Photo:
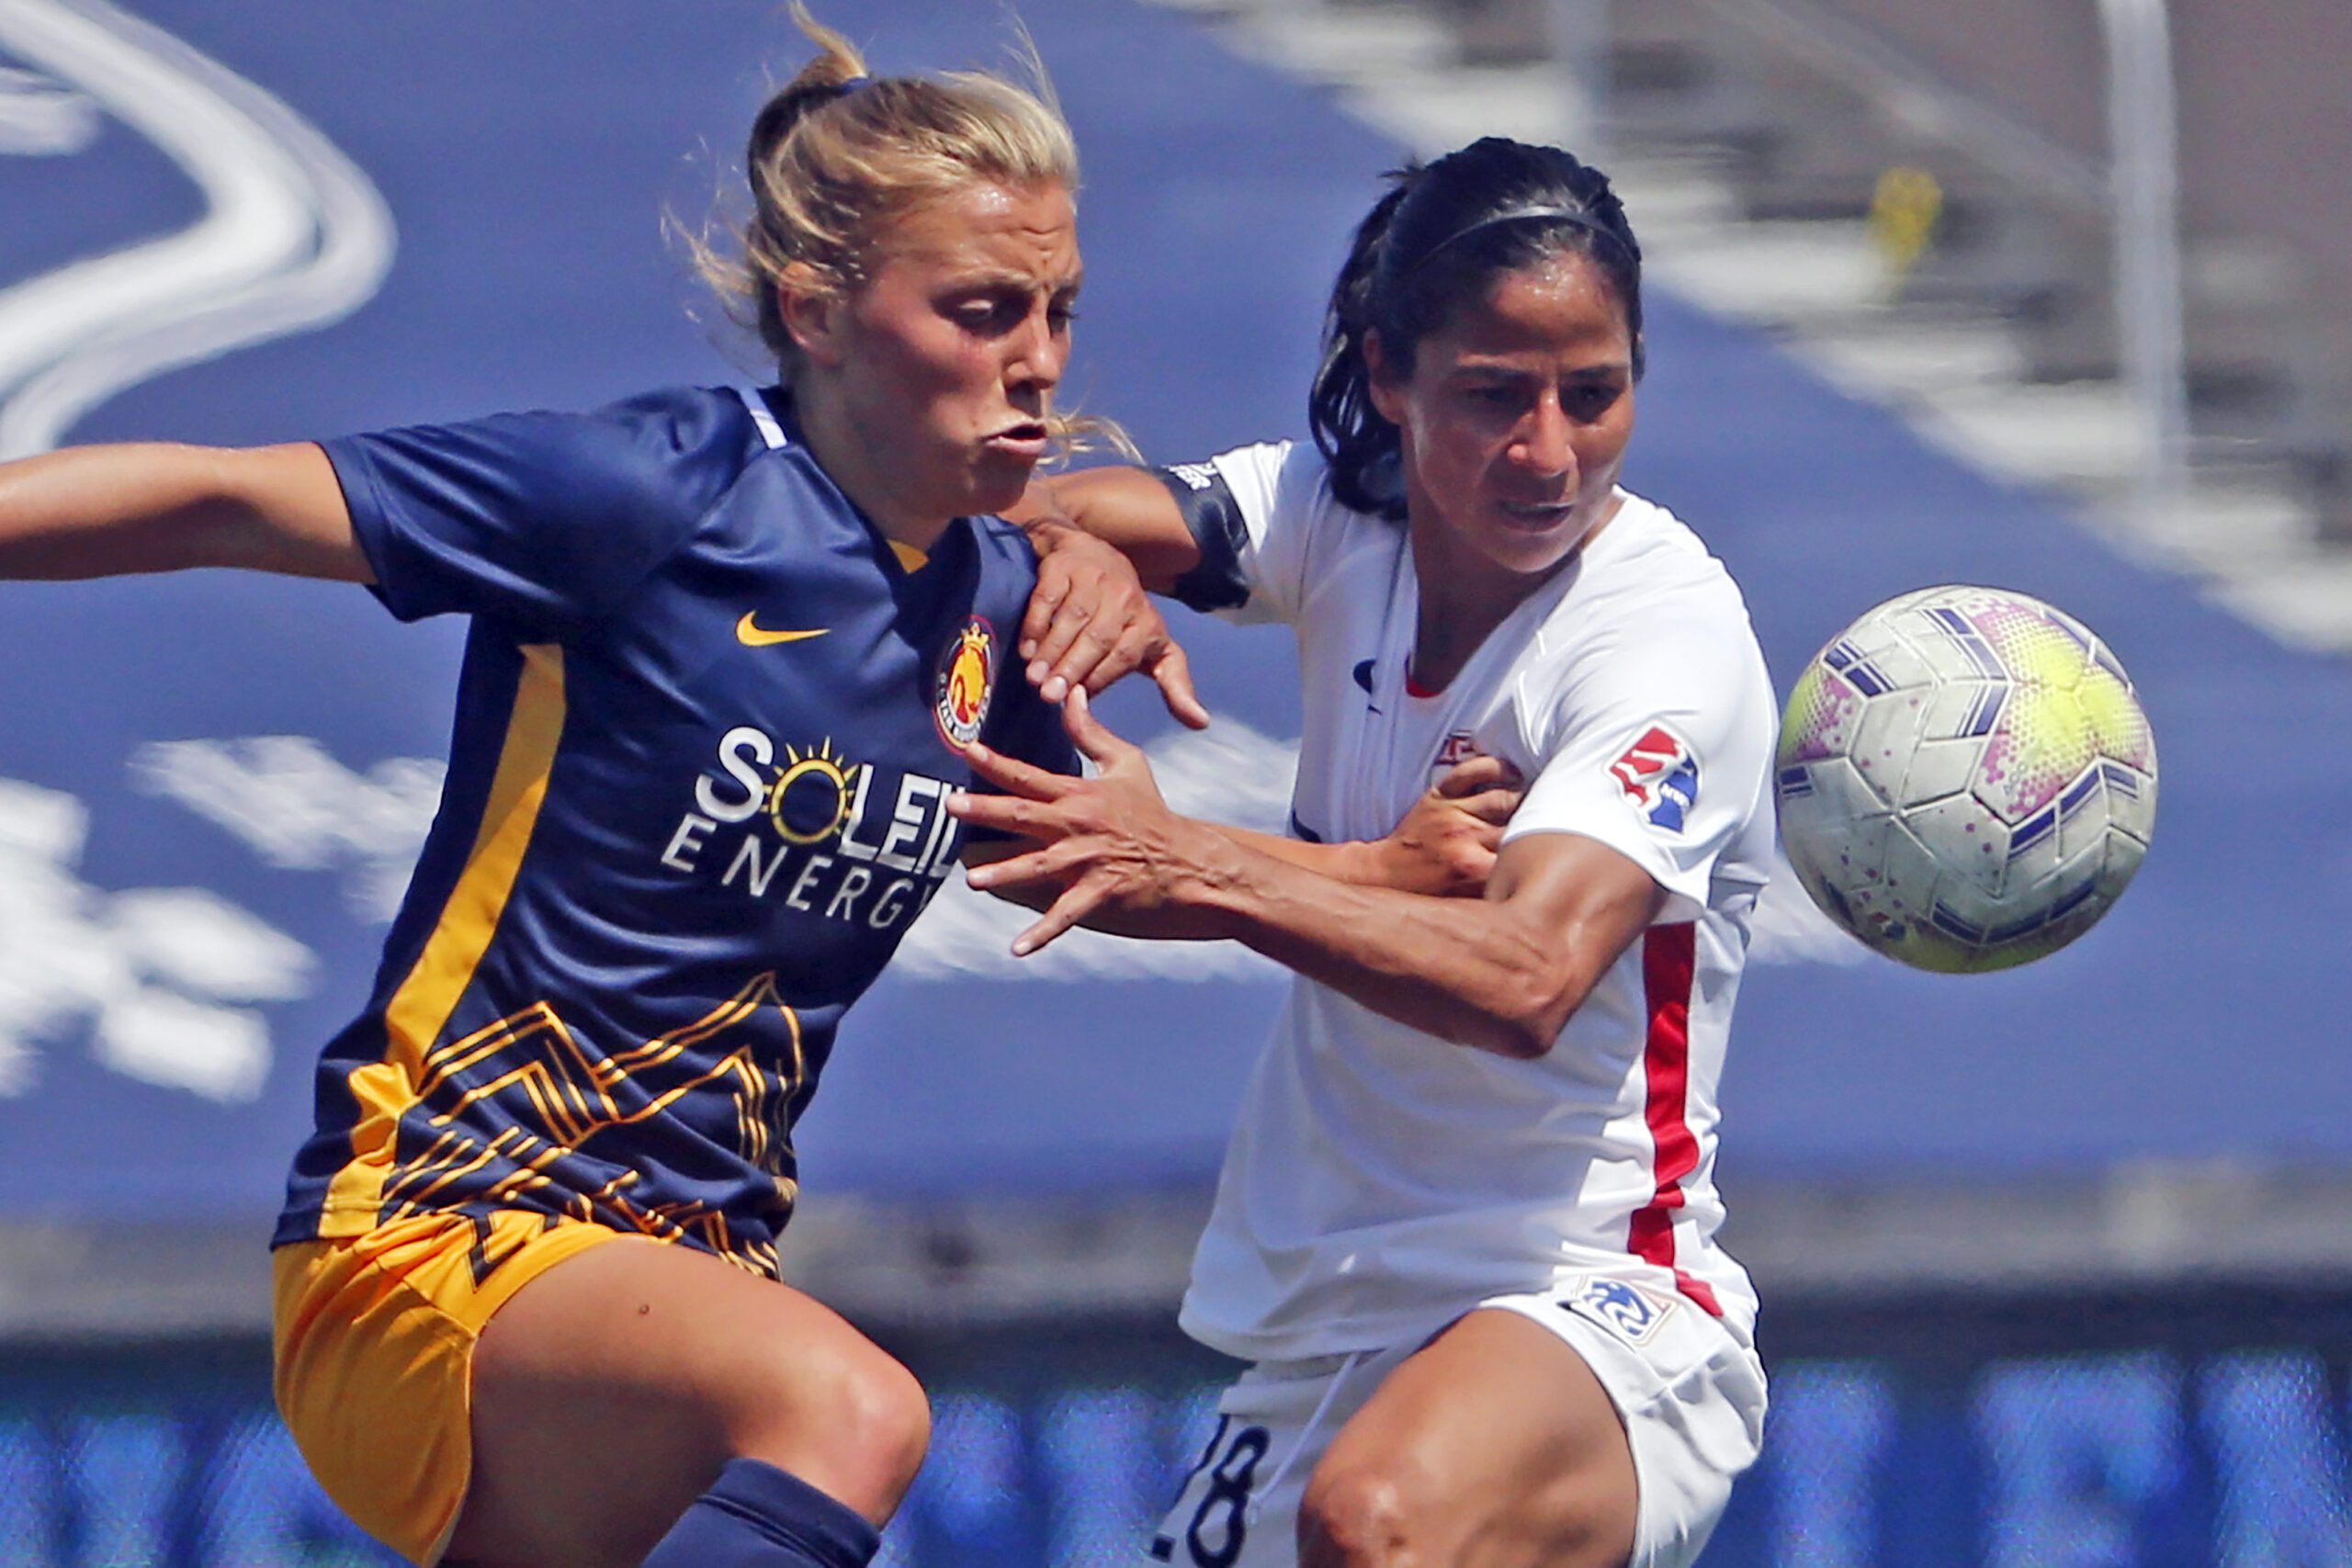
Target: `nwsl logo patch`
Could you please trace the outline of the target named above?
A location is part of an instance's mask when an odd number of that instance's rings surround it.
[[[1584,1279],[1561,1305],[1591,1318],[1636,1346],[1645,1344],[1654,1337],[1673,1308],[1673,1303],[1657,1299],[1645,1291],[1621,1280],[1596,1276]]]
[[[1662,725],[1654,725],[1631,745],[1609,768],[1634,806],[1651,825],[1677,833],[1683,829],[1689,812],[1695,807],[1699,786],[1699,772],[1695,755],[1686,742]]]

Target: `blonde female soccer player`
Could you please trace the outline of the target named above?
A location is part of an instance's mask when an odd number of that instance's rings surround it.
[[[867,80],[854,51],[801,17],[822,52],[760,111],[748,148],[754,206],[740,279],[780,374],[772,387],[658,391],[591,413],[529,413],[237,452],[145,445],[67,451],[0,468],[0,576],[68,578],[215,565],[366,583],[395,615],[471,618],[445,797],[368,1000],[319,1065],[316,1131],[298,1155],[275,1239],[277,1397],[303,1452],[329,1493],[366,1529],[419,1563],[692,1568],[863,1564],[922,1457],[925,1396],[904,1368],[816,1301],[778,1281],[775,1242],[797,1192],[791,1127],[817,1087],[842,1010],[868,987],[956,858],[960,830],[943,807],[972,780],[962,749],[977,740],[1049,770],[1074,761],[1051,707],[1023,681],[1009,644],[1040,570],[1031,540],[1001,520],[1052,441],[1080,271],[1069,132],[1037,94],[991,75]],[[1123,563],[1099,544],[1063,537],[1046,568],[1090,637],[1053,674],[1068,682],[1151,663],[1184,708],[1182,678]]]
[[[1333,294],[1310,415],[1317,443],[1255,446],[1169,470],[1095,470],[1053,482],[1052,502],[1194,605],[1288,623],[1296,633],[1306,700],[1294,818],[1300,839],[1377,840],[1447,767],[1483,757],[1528,781],[1477,901],[1357,886],[1165,809],[1141,754],[1069,704],[1070,732],[1102,769],[1093,781],[1054,777],[977,746],[975,762],[1008,794],[957,802],[964,818],[1035,840],[1027,852],[971,872],[971,881],[1048,909],[1014,949],[1032,953],[1079,919],[1143,935],[1237,938],[1298,973],[1288,1006],[1249,1085],[1182,1313],[1194,1337],[1250,1362],[1150,1555],[1199,1568],[1417,1564],[1661,1568],[1694,1559],[1758,1448],[1766,1402],[1747,1277],[1716,1244],[1715,1094],[1752,912],[1772,859],[1768,788],[1776,706],[1738,590],[1693,533],[1662,508],[1620,487],[1643,360],[1639,248],[1607,180],[1561,150],[1489,139],[1399,175],[1362,225]]]

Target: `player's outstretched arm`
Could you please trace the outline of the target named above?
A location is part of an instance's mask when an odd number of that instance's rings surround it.
[[[1317,843],[1259,832],[1223,823],[1206,824],[1243,847],[1338,881],[1455,898],[1481,897],[1493,872],[1502,832],[1523,796],[1515,770],[1502,760],[1479,755],[1450,770],[1416,802],[1396,829],[1381,840]],[[1020,840],[967,841],[960,857],[967,869],[1012,858],[1024,852]],[[1042,913],[1049,908],[1058,890],[1046,884],[1012,883],[991,889],[1000,896]],[[1181,932],[1162,928],[1123,933],[1167,938],[1207,933]]]
[[[1168,488],[1149,472],[1133,467],[1103,466],[1034,480],[1014,514],[1017,521],[1056,518],[1113,547],[1133,564],[1146,589],[1164,594],[1201,561],[1198,545]]]
[[[976,748],[973,764],[1007,794],[958,796],[950,808],[967,820],[1014,833],[1038,847],[971,872],[974,886],[1034,900],[1042,889],[1054,895],[1045,915],[1015,942],[1015,954],[1033,953],[1078,923],[1136,935],[1232,938],[1406,1024],[1462,1043],[1524,1058],[1544,1055],[1599,979],[1658,913],[1665,895],[1646,873],[1614,850],[1575,834],[1532,834],[1502,849],[1482,899],[1452,899],[1336,881],[1167,810],[1141,751],[1102,728],[1074,695],[1069,709],[1071,734],[1102,769],[1095,779],[1068,779]]]
[[[0,466],[0,577],[60,581],[220,566],[364,583],[373,578],[333,468],[321,447],[307,443],[244,449],[150,444],[76,447]]]
[[[1525,794],[1514,768],[1500,759],[1478,755],[1451,769],[1418,799],[1395,829],[1378,840],[1314,843],[1217,823],[1216,829],[1245,847],[1338,881],[1442,897],[1481,897],[1492,874],[1503,831]]]
[[[1135,568],[1114,547],[1057,517],[1036,516],[1023,525],[1038,554],[1039,576],[1025,614],[1019,645],[1027,678],[1048,702],[1059,703],[1072,688],[1099,693],[1127,674],[1142,671],[1159,686],[1169,712],[1191,728],[1205,728],[1210,719],[1191,682],[1188,659],[1139,581]]]
[[[1040,556],[1040,575],[1018,638],[1028,678],[1049,701],[1058,702],[1074,686],[1096,694],[1118,679],[1139,670],[1159,685],[1170,713],[1193,728],[1205,728],[1210,718],[1193,687],[1187,659],[1144,591],[1165,592],[1197,556],[1190,533],[1164,486],[1139,470],[1109,467],[1034,483],[1010,515],[1024,527]]]

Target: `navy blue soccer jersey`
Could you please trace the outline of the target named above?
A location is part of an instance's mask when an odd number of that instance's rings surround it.
[[[1059,772],[1077,767],[1058,716],[1022,679],[1012,649],[1036,570],[1021,532],[995,518],[958,519],[924,559],[880,536],[797,441],[780,394],[676,389],[587,414],[529,413],[326,442],[382,601],[403,620],[452,612],[471,616],[445,795],[366,1010],[327,1046],[317,1078],[317,1131],[299,1153],[275,1242],[349,1235],[413,1213],[525,1209],[695,1244],[768,1273],[797,1187],[791,1125],[815,1089],[842,1012],[873,981],[956,862],[959,830],[944,804],[973,781],[958,748],[973,739]]]

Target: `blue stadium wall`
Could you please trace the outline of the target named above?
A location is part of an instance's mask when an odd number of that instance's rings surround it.
[[[1990,1324],[1983,1302],[1905,1303],[1899,1312],[1856,1315],[1830,1302],[1807,1315],[1819,1353],[1776,1355],[1770,1441],[1704,1558],[1707,1568],[1947,1568],[1973,1563],[2133,1564],[2154,1568],[2328,1568],[2352,1561],[2345,1484],[2352,1318],[2340,1296],[2286,1300],[2212,1293],[2199,1302],[2052,1298],[2007,1303]],[[312,1483],[266,1402],[266,1347],[243,1340],[57,1354],[0,1371],[0,1561],[30,1568],[271,1568],[399,1561],[357,1535]],[[936,1426],[931,1460],[887,1540],[885,1568],[1082,1568],[1142,1561],[1182,1473],[1200,1458],[1222,1367],[1151,1321],[1091,1320],[890,1341],[933,1388]],[[1229,1508],[1166,1524],[1167,1562],[1216,1568],[1238,1543]]]

